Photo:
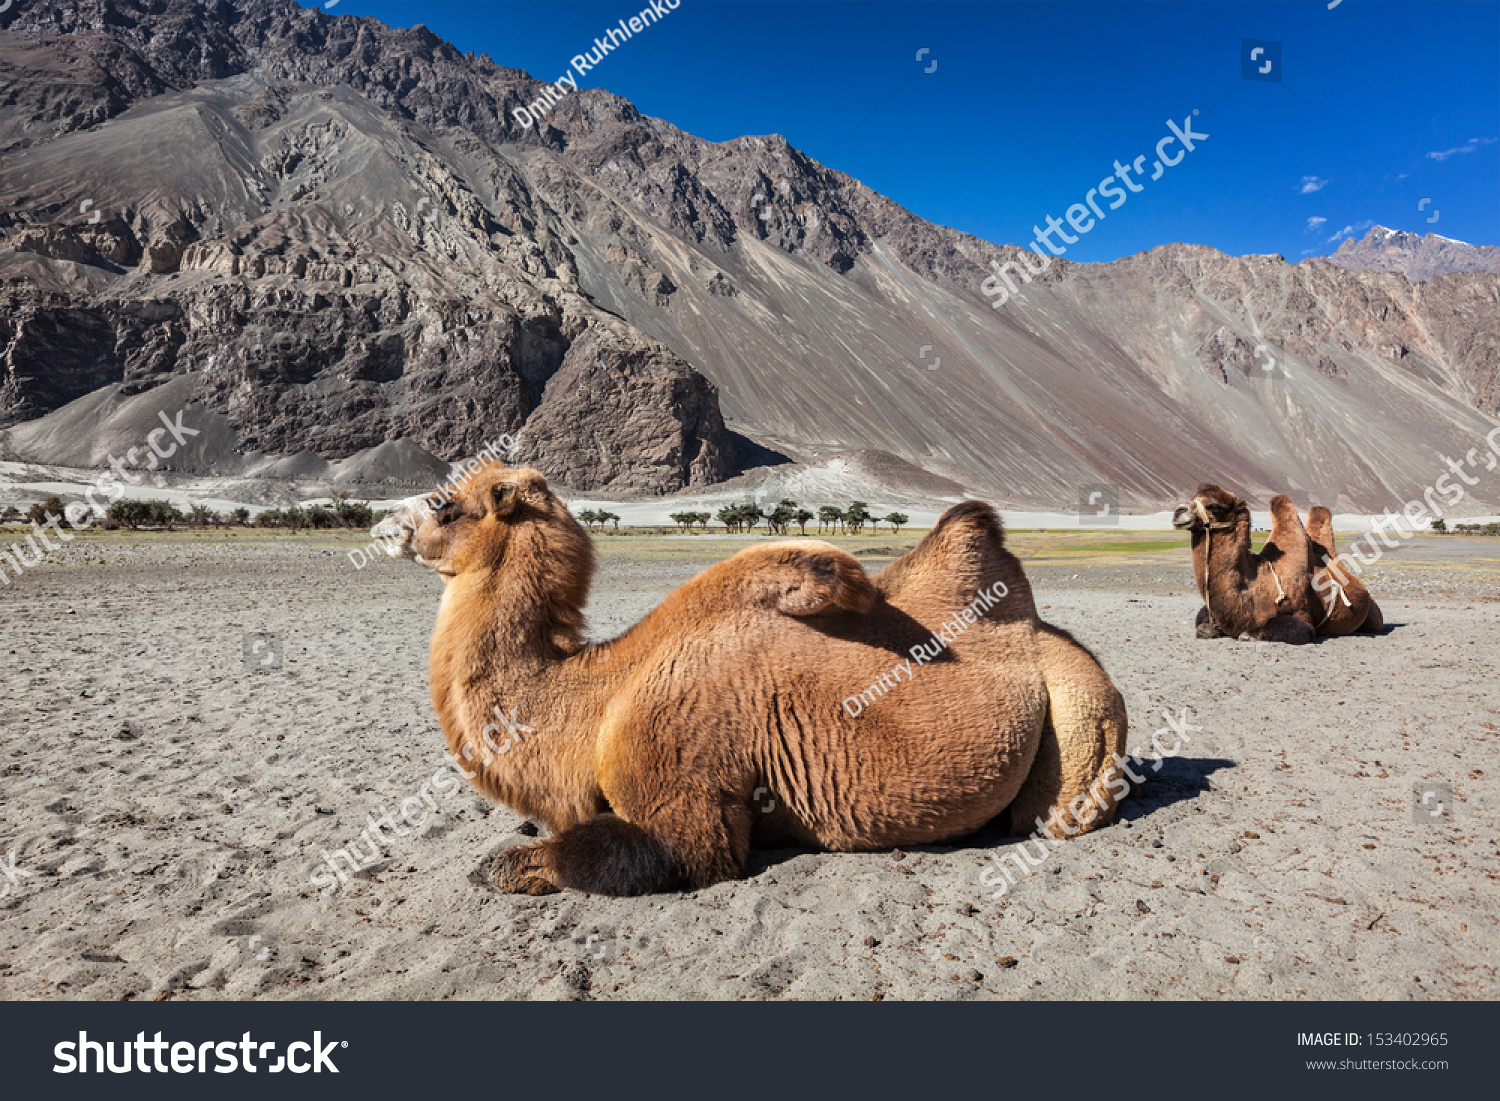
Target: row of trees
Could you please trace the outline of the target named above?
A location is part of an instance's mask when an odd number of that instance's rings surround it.
[[[1433,521],[1431,527],[1432,532],[1438,534],[1451,534],[1495,537],[1500,535],[1500,523],[1476,524],[1456,524],[1453,529],[1449,529],[1445,520],[1440,518]]]
[[[191,505],[185,513],[166,500],[120,500],[108,505],[102,526],[108,528],[128,527],[133,530],[145,527],[157,527],[173,530],[179,525],[198,528],[252,525],[249,508],[241,507],[222,514],[202,504]],[[332,504],[265,510],[255,517],[252,526],[286,528],[291,530],[345,528],[369,529],[377,519],[367,503],[350,500],[350,493],[340,492]],[[55,495],[35,504],[24,514],[13,508],[0,510],[0,522],[15,520],[45,524],[49,515],[64,517],[64,503]]]
[[[789,498],[780,500],[768,513],[760,505],[751,503],[727,505],[718,510],[715,518],[732,534],[750,533],[763,523],[768,534],[788,534],[791,525],[796,524],[805,536],[807,524],[816,518],[818,533],[837,531],[857,536],[867,525],[877,531],[879,523],[889,523],[893,534],[909,522],[909,516],[894,511],[883,517],[876,518],[865,502],[855,501],[843,509],[833,506],[821,506],[816,514]],[[678,512],[669,517],[681,527],[691,530],[695,523],[705,531],[711,515],[704,512]]]
[[[596,523],[602,529],[606,523],[613,522],[614,530],[618,531],[619,523],[621,519],[619,515],[603,510],[584,509],[577,514],[577,518],[591,531]]]

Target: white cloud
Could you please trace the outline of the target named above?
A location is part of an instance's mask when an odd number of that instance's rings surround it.
[[[1318,231],[1328,220],[1324,217],[1318,216],[1308,217],[1305,232],[1309,233]]]
[[[1332,180],[1313,176],[1303,176],[1299,186],[1299,192],[1302,194],[1310,194],[1319,191],[1325,187]]]
[[[1430,151],[1425,155],[1429,158],[1441,162],[1457,155],[1471,153],[1485,145],[1490,144],[1500,139],[1492,138],[1473,138],[1461,146],[1442,151]]]
[[[1347,225],[1326,239],[1328,244],[1347,236],[1361,232],[1372,227],[1374,224],[1373,220],[1365,220],[1360,222]]]

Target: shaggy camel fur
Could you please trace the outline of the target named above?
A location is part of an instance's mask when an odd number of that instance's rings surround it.
[[[1272,533],[1262,552],[1251,554],[1250,510],[1243,500],[1212,484],[1200,485],[1189,503],[1174,512],[1173,527],[1191,531],[1194,576],[1205,605],[1196,618],[1198,638],[1225,636],[1299,644],[1310,642],[1315,638],[1311,542],[1294,505],[1284,494],[1271,500]]]
[[[1309,511],[1307,525],[1315,567],[1312,582],[1316,629],[1319,636],[1341,636],[1357,632],[1380,633],[1383,629],[1383,614],[1358,576],[1338,564],[1330,509],[1317,505]]]
[[[430,652],[431,694],[450,749],[478,789],[548,826],[551,837],[502,852],[490,875],[505,891],[538,894],[568,888],[623,896],[740,877],[752,843],[863,850],[940,841],[971,832],[1009,808],[1012,822],[1029,831],[1040,815],[1054,837],[1107,825],[1128,786],[1120,768],[1127,730],[1123,699],[1092,655],[1065,633],[1039,622],[1028,583],[991,507],[974,501],[951,508],[919,546],[872,581],[855,558],[829,544],[801,539],[755,546],[711,567],[677,590],[633,628],[608,644],[585,643],[583,612],[594,567],[592,540],[537,471],[494,464],[473,474],[460,494],[433,514],[407,512],[375,527],[376,537],[405,536],[402,552],[439,573],[446,583]],[[958,617],[966,626],[926,665],[908,656],[943,622]],[[855,718],[840,703],[885,674],[891,687]],[[509,732],[498,750],[489,734],[503,726]],[[1003,594],[986,608],[979,591]],[[906,678],[888,679],[906,661]]]

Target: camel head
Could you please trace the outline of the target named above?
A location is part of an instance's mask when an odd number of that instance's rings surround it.
[[[1201,484],[1188,503],[1175,511],[1172,522],[1175,529],[1191,531],[1196,534],[1209,530],[1219,530],[1235,526],[1242,517],[1248,518],[1248,507],[1243,500],[1214,484]]]
[[[531,468],[511,468],[494,459],[452,485],[451,491],[407,499],[372,529],[372,535],[383,542],[389,555],[408,557],[449,580],[462,575],[501,568],[510,552],[532,553],[544,545],[552,556],[573,558],[591,568],[592,546],[588,535],[568,510],[566,502],[551,492],[544,476]]]

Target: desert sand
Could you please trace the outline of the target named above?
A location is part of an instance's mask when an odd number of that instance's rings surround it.
[[[418,566],[386,559],[356,571],[346,556],[356,535],[290,536],[248,532],[84,536],[0,591],[6,671],[0,761],[0,998],[157,999],[536,999],[1495,998],[1500,995],[1500,842],[1495,781],[1500,769],[1500,542],[1427,536],[1388,554],[1368,577],[1391,631],[1295,649],[1192,637],[1193,595],[1184,539],[1167,535],[1012,535],[1050,620],[1076,632],[1099,656],[1125,694],[1148,781],[1115,825],[1064,845],[996,901],[980,873],[1015,841],[992,832],[914,851],[859,854],[756,852],[746,879],[697,892],[634,899],[501,896],[482,882],[484,862],[533,828],[465,787],[331,895],[310,883],[322,852],[340,849],[447,765],[426,690],[425,654],[441,585]],[[744,540],[601,536],[601,567],[589,613],[599,638],[621,631],[679,583]],[[1152,769],[1151,735],[1167,714],[1190,723],[1192,745]],[[853,541],[874,570],[917,538],[905,532]]]

